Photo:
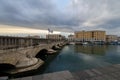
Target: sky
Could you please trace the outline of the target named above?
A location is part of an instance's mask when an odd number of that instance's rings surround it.
[[[109,34],[119,35],[120,37],[120,31],[119,33],[120,27],[120,8],[119,10],[120,4],[120,0],[0,0],[0,33],[3,34],[15,33],[15,34],[19,33],[23,34],[26,33],[30,34],[43,33],[47,34],[47,32],[46,32],[48,28],[55,31],[53,32],[56,34],[60,34],[73,33],[74,31],[89,30],[104,30]]]

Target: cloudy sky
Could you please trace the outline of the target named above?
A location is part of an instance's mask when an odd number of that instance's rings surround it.
[[[39,29],[43,29],[46,30],[49,28],[56,31],[61,32],[71,32],[83,30],[106,30],[108,34],[116,34],[120,35],[120,31],[119,33],[120,27],[120,8],[119,10],[120,4],[120,0],[0,0],[0,32],[11,32],[9,31],[15,32],[17,28],[18,32],[24,33],[24,30],[29,33],[30,29],[32,33],[33,32],[39,32]]]

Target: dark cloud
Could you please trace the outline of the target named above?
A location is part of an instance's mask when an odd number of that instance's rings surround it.
[[[60,5],[62,6],[62,4],[60,4],[58,9],[58,1],[57,3],[55,2],[60,0],[0,0],[0,24],[5,24],[10,25],[27,27],[43,29],[52,28],[56,30],[67,31],[71,31],[85,29],[100,29],[100,28],[109,30],[114,28],[118,28],[120,25],[120,12],[119,8],[120,2],[119,0],[99,0],[101,1],[95,0],[70,0],[66,5],[66,7],[64,3],[64,9],[63,6],[60,10]]]
[[[101,27],[101,28],[109,30],[109,29],[120,28],[120,18],[116,18],[114,19],[110,19],[105,22],[105,23],[95,27],[97,27],[97,28]]]
[[[26,0],[10,0],[12,1],[8,0],[1,0],[0,3],[0,12],[3,12],[0,15],[0,23],[3,24],[9,24],[19,26],[29,26],[29,27],[33,26],[39,28],[43,28],[39,26],[43,26],[47,25],[52,26],[62,26],[66,25],[70,26],[77,25],[76,21],[74,21],[71,19],[66,18],[66,16],[59,11],[57,10],[56,5],[51,1],[53,0],[45,0],[47,1],[41,0],[28,0],[30,1]]]

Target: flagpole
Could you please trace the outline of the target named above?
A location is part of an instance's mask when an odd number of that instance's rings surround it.
[[[49,42],[49,35],[50,29],[48,27],[48,32],[47,41],[47,45]]]

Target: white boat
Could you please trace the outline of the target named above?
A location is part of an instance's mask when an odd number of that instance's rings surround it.
[[[87,45],[89,43],[87,42],[83,42],[82,45]]]
[[[76,42],[71,42],[68,44],[74,45],[75,43]]]

